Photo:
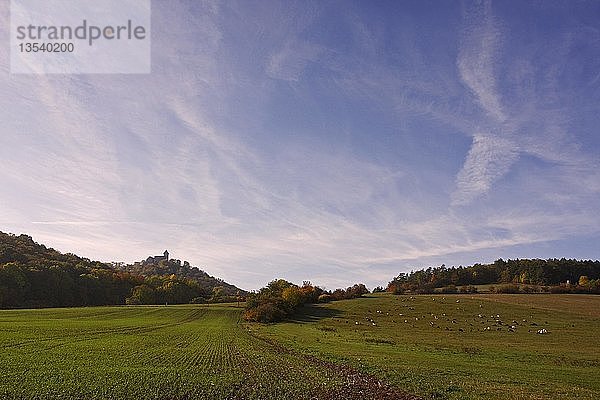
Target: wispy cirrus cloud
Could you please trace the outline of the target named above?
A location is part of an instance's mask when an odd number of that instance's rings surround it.
[[[598,35],[597,31],[579,28],[547,39],[541,44],[519,46],[509,42],[518,40],[493,13],[493,7],[498,4],[488,1],[476,4],[469,4],[464,11],[463,22],[464,26],[457,63],[461,79],[475,97],[485,115],[479,118],[476,127],[472,130],[473,142],[462,168],[456,178],[456,189],[452,196],[452,204],[456,206],[469,204],[480,196],[490,192],[495,184],[517,165],[522,156],[532,157],[556,165],[554,177],[563,181],[576,181],[586,176],[594,180],[591,165],[597,165],[598,160],[578,146],[573,124],[573,115],[578,114],[581,107],[574,98],[576,89],[565,85],[563,74],[569,74],[579,67],[571,65],[573,49],[595,42],[590,40],[589,35]],[[577,190],[562,198],[577,201]],[[579,165],[575,169],[586,172],[581,175],[574,173],[573,165]],[[589,53],[600,53],[597,49],[589,49]],[[557,189],[545,187],[552,191]]]
[[[463,20],[464,25],[457,65],[462,81],[469,89],[485,113],[484,119],[492,119],[483,123],[485,128],[494,125],[493,132],[488,128],[488,132],[474,132],[472,145],[468,153],[463,167],[456,177],[456,189],[452,196],[452,205],[465,205],[489,191],[495,181],[503,177],[517,160],[519,150],[512,138],[514,128],[503,106],[497,79],[501,58],[502,35],[500,26],[493,14],[491,1],[485,1],[465,10]]]
[[[267,68],[268,75],[273,78],[289,81],[298,81],[302,75],[305,69],[310,63],[318,60],[323,51],[321,47],[314,44],[300,41],[286,43],[279,51],[271,56]]]
[[[499,122],[504,122],[507,117],[504,112],[497,86],[496,77],[499,64],[499,52],[502,45],[502,35],[500,27],[492,12],[492,0],[485,0],[477,5],[466,8],[464,19],[464,29],[462,35],[460,52],[458,57],[457,64],[462,80],[472,92],[485,112]]]
[[[517,146],[509,140],[501,137],[496,137],[489,135],[475,135],[464,165],[458,174],[456,179],[457,187],[456,191],[452,194],[452,205],[463,205],[468,204],[476,198],[481,195],[488,192],[495,181],[505,175],[517,159],[519,155]]]

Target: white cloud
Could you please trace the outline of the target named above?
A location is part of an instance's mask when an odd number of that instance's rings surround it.
[[[465,26],[461,48],[457,63],[462,80],[471,90],[484,110],[499,122],[503,122],[507,118],[503,110],[495,79],[498,62],[498,52],[501,45],[501,36],[499,27],[491,11],[492,5],[491,0],[487,0],[468,10],[465,17]]]
[[[493,136],[477,134],[473,138],[473,143],[463,166],[456,179],[457,187],[456,191],[452,195],[452,205],[464,205],[469,203],[479,196],[488,192],[494,182],[506,174],[517,159],[519,150],[517,146],[509,140]]]
[[[281,49],[271,56],[266,69],[268,75],[275,79],[290,81],[297,81],[301,78],[304,71],[311,62],[315,62],[324,51],[321,47],[310,43],[298,41],[287,42]]]

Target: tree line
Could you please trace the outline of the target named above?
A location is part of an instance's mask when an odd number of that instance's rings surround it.
[[[499,259],[490,264],[475,264],[471,266],[448,267],[444,265],[400,274],[388,283],[387,291],[398,294],[406,292],[419,293],[432,293],[436,291],[450,293],[459,291],[468,292],[477,292],[476,285],[501,285],[494,289],[498,292],[507,292],[534,291],[533,287],[539,287],[544,291],[559,293],[600,293],[600,261],[567,259],[523,259],[507,260]]]
[[[258,292],[249,294],[246,300],[246,308],[244,314],[244,320],[266,323],[281,321],[295,313],[299,307],[308,304],[361,297],[362,295],[370,293],[364,284],[356,284],[346,289],[337,289],[333,291],[327,291],[306,281],[300,286],[294,284],[282,279],[277,279],[272,281],[265,287],[261,288]]]

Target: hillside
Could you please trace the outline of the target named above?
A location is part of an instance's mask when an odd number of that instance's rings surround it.
[[[180,278],[190,279],[196,281],[203,287],[211,288],[218,287],[223,287],[223,295],[234,296],[239,293],[244,294],[247,292],[218,278],[212,276],[197,267],[191,265],[186,261],[176,260],[161,261],[158,263],[137,262],[131,265],[115,264],[114,268],[133,274],[147,277],[152,276],[166,276],[175,275]]]
[[[100,268],[109,269],[109,265],[99,262],[95,262],[69,253],[65,254],[59,252],[53,249],[37,243],[30,236],[23,234],[17,236],[12,234],[0,232],[0,265],[4,265],[10,263],[17,263],[23,266],[41,268],[55,266],[79,266],[83,268]]]
[[[227,296],[236,294],[238,289],[234,286],[213,277],[186,263],[182,266],[176,260],[166,263],[160,263],[153,269],[138,270],[137,264],[120,269],[114,269],[115,265],[94,261],[71,254],[64,254],[35,242],[30,236],[9,234],[0,232],[0,308],[64,307],[102,305],[145,304],[177,304],[193,302],[216,302],[228,300]]]

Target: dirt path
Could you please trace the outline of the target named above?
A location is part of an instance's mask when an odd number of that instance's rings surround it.
[[[261,337],[251,332],[250,335],[263,342],[268,346],[280,353],[291,354],[301,358],[314,365],[317,365],[330,372],[334,372],[337,376],[341,377],[343,382],[342,386],[337,388],[324,390],[314,394],[311,398],[317,400],[363,400],[367,399],[390,400],[422,400],[421,398],[402,391],[393,386],[382,381],[373,375],[359,371],[349,366],[320,359],[314,356],[302,354],[285,347],[273,340]]]

